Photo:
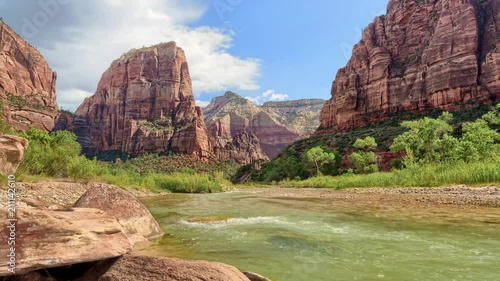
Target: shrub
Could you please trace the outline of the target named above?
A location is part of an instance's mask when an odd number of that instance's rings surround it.
[[[169,175],[162,174],[158,174],[154,176],[155,186],[161,189],[170,191],[176,193],[207,193],[220,192],[222,189],[221,185],[215,182],[210,180],[209,176],[205,175],[195,175],[197,174],[189,175],[177,173]]]
[[[95,160],[90,160],[83,156],[79,156],[72,159],[71,160],[68,166],[68,176],[75,181],[81,180],[88,181],[94,179],[99,175],[104,173],[105,166],[100,164]]]
[[[73,158],[77,157],[80,153],[81,149],[74,134],[67,131],[59,131],[50,134],[44,131],[37,129],[29,129],[28,131],[19,133],[20,136],[29,140],[29,146],[23,160],[18,169],[21,174],[24,173],[32,175],[42,175],[52,177],[64,177],[68,176],[68,168]]]
[[[378,171],[377,158],[375,153],[373,152],[378,146],[374,138],[369,136],[364,139],[357,139],[353,146],[354,148],[359,150],[359,151],[351,154],[349,159],[354,166],[357,173],[362,174],[374,173]]]

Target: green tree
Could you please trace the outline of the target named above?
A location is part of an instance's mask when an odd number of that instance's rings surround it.
[[[369,136],[364,139],[357,139],[353,146],[354,148],[359,149],[366,151],[372,151],[376,149],[378,145],[377,145],[376,141],[373,137]]]
[[[496,156],[500,154],[500,134],[497,128],[500,123],[500,105],[498,105],[497,109],[486,114],[481,118],[473,122],[464,123],[462,127],[463,134],[457,147],[457,154],[460,159],[467,162],[478,161],[482,159],[487,159],[493,156]]]
[[[377,159],[376,155],[374,151],[378,146],[374,138],[369,136],[364,139],[357,139],[353,147],[359,151],[352,153],[349,157],[349,159],[354,166],[357,173],[362,174],[373,173],[378,171]]]
[[[405,121],[400,125],[410,130],[395,138],[393,143],[390,148],[393,151],[406,151],[407,155],[405,159],[405,165],[410,165],[415,163],[430,163],[443,161],[446,155],[450,155],[450,150],[454,150],[454,147],[450,147],[457,141],[450,135],[453,130],[452,126],[448,123],[453,117],[450,113],[444,112],[441,116],[436,119],[426,117],[422,119],[414,121]]]
[[[335,160],[335,154],[333,153],[328,152],[324,151],[324,149],[318,146],[310,149],[305,153],[305,158],[306,162],[307,162],[315,167],[317,175],[318,174],[320,174],[320,169],[326,164],[333,163]]]

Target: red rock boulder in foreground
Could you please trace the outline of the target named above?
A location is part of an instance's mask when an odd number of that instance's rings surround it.
[[[424,1],[404,0],[390,0],[386,15],[376,18],[363,32],[362,40],[353,49],[352,57],[344,68],[339,70],[332,87],[332,98],[325,104],[320,118],[322,123],[315,134],[323,134],[341,131],[346,131],[385,119],[405,111],[419,111],[434,108],[452,111],[464,108],[469,101],[487,103],[500,99],[500,0],[428,0]]]
[[[102,76],[94,96],[87,98],[77,110],[74,125],[74,129],[85,152],[96,154],[103,151],[116,150],[135,155],[147,153],[161,153],[168,149],[180,153],[190,155],[198,159],[206,159],[209,155],[211,149],[201,110],[196,106],[192,91],[192,84],[184,51],[173,42],[169,42],[146,48],[132,50],[113,62],[109,68]]]
[[[53,129],[58,109],[56,101],[56,73],[52,71],[45,60],[40,53],[17,34],[7,25],[0,19],[0,118],[5,119],[13,128],[21,130],[25,130],[31,127],[49,131]]]

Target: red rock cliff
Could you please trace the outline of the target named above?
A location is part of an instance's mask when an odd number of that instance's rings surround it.
[[[95,95],[86,99],[77,110],[74,124],[75,130],[86,152],[95,153],[111,150],[116,150],[135,155],[143,154],[148,152],[159,153],[168,150],[189,155],[199,159],[207,159],[211,150],[208,136],[200,108],[195,106],[190,76],[184,51],[172,42],[137,50],[133,49],[112,63],[109,69],[103,74]]]
[[[56,73],[52,71],[45,60],[40,53],[17,34],[7,25],[0,19],[0,101],[2,104],[2,113],[0,117],[7,121],[10,125],[16,129],[25,130],[31,127],[49,131],[53,129],[58,109],[56,101]]]
[[[321,114],[321,124],[316,133],[321,134],[348,130],[366,125],[381,119],[387,119],[396,114],[406,111],[417,111],[435,108],[453,111],[462,108],[469,101],[487,103],[500,98],[500,1],[496,0],[390,0],[386,15],[377,18],[363,32],[362,39],[353,49],[352,57],[344,68],[339,70],[332,87],[332,98],[325,105]]]
[[[253,160],[272,158],[276,156],[283,147],[299,139],[299,134],[292,131],[282,124],[267,112],[250,101],[232,92],[226,92],[224,96],[214,98],[208,106],[204,109],[205,119],[210,135],[216,139],[216,144],[219,148],[221,143],[230,143],[235,139],[246,139],[244,138],[235,136],[241,133],[248,133],[247,137],[250,141],[247,143],[252,144],[253,149],[250,149]]]

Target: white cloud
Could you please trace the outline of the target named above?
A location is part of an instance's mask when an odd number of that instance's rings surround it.
[[[204,108],[209,105],[210,101],[208,101],[196,100],[196,105],[202,107],[200,108]]]
[[[130,49],[153,45],[161,42],[176,41],[179,47],[184,49],[188,60],[195,95],[226,90],[230,88],[238,90],[256,90],[260,88],[257,82],[260,72],[260,61],[254,58],[240,58],[229,53],[233,43],[233,34],[229,31],[211,27],[192,28],[187,25],[201,19],[209,4],[204,7],[199,5],[200,1],[192,0],[183,1],[175,0],[147,0],[135,1],[113,0],[89,0],[87,1],[71,1],[68,5],[70,14],[60,15],[71,19],[70,24],[54,26],[53,38],[47,38],[53,43],[38,48],[58,73],[58,100],[63,108],[73,109],[83,100],[84,94],[94,91],[102,73],[108,68],[111,62]]]
[[[273,90],[268,90],[256,97],[246,97],[246,99],[248,99],[258,105],[262,104],[268,101],[283,101],[288,99],[289,97],[287,94],[277,93]]]
[[[58,102],[63,109],[69,109],[73,110],[78,107],[85,98],[95,94],[90,92],[79,89],[73,88],[71,89],[65,90],[59,93],[58,94]]]

